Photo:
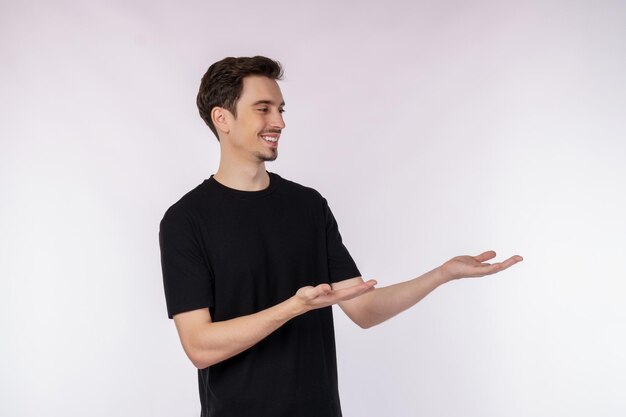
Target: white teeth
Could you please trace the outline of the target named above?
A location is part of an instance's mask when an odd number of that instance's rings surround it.
[[[278,140],[278,138],[276,137],[262,136],[263,139],[270,142],[277,142]]]

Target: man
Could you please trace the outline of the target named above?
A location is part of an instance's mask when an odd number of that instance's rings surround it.
[[[475,257],[459,256],[413,280],[383,288],[375,288],[376,280],[364,280],[343,243],[335,219],[325,200],[318,192],[266,171],[264,162],[276,159],[284,125],[283,114],[285,103],[277,82],[283,76],[280,64],[266,57],[251,58],[227,58],[212,65],[202,79],[197,101],[200,113],[219,141],[221,156],[217,172],[169,208],[161,222],[160,239],[164,284],[169,317],[173,318],[184,350],[198,370],[202,416],[221,417],[336,417],[341,415],[331,306],[337,304],[359,326],[366,328],[379,324],[412,306],[441,284],[457,278],[492,274],[505,269],[522,260],[518,255],[500,263],[488,264],[496,253],[489,251]]]

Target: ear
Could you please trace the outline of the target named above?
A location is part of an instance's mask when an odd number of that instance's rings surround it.
[[[214,125],[217,131],[226,134],[230,133],[230,121],[234,118],[232,114],[227,109],[220,107],[214,107],[211,111],[211,118]]]

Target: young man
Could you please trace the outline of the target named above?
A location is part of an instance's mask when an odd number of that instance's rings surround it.
[[[364,280],[343,243],[334,217],[325,199],[316,191],[266,171],[265,162],[277,159],[280,136],[285,126],[283,114],[285,103],[277,82],[282,76],[281,66],[267,57],[227,58],[212,65],[202,79],[197,101],[201,116],[218,138],[221,154],[218,171],[168,209],[160,225],[160,239],[164,285],[169,317],[174,319],[184,350],[198,370],[202,417],[334,417],[342,416],[338,392],[332,305],[337,304],[359,326],[366,328],[379,324],[412,306],[440,285],[454,279],[488,275],[505,269],[522,260],[518,255],[500,263],[488,264],[496,253],[489,251],[475,257],[459,256],[413,280],[383,288],[375,288],[376,280]]]

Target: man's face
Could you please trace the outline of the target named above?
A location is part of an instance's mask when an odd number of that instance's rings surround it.
[[[232,148],[237,154],[245,158],[254,158],[256,162],[272,161],[277,158],[278,143],[281,132],[285,125],[282,115],[284,106],[284,99],[276,81],[267,77],[253,75],[244,78],[242,92],[236,106],[237,110],[237,118],[231,119],[229,137]]]

